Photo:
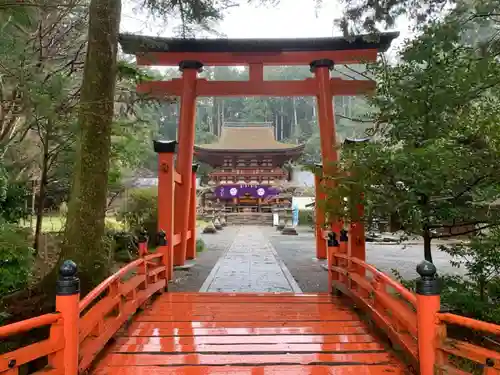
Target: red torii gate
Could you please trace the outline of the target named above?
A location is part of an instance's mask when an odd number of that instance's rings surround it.
[[[366,63],[375,61],[378,53],[387,50],[392,40],[400,34],[391,32],[381,34],[376,37],[363,35],[348,38],[340,37],[301,39],[176,39],[120,34],[120,43],[125,54],[136,54],[137,65],[154,66],[179,66],[183,78],[166,81],[151,81],[138,84],[137,92],[156,97],[179,96],[181,101],[178,137],[178,153],[175,171],[166,171],[169,165],[173,167],[173,143],[155,145],[160,159],[158,203],[158,223],[160,231],[165,231],[169,245],[164,250],[175,265],[183,265],[186,259],[194,257],[195,233],[193,226],[193,199],[195,187],[194,169],[192,169],[195,132],[196,98],[200,96],[315,96],[317,100],[322,156],[325,173],[331,173],[330,166],[337,160],[335,123],[333,101],[335,95],[358,95],[374,89],[374,81],[345,80],[330,77],[330,72],[336,64]],[[271,66],[296,65],[309,65],[315,78],[293,81],[265,81],[263,71],[265,65]],[[198,73],[206,66],[249,66],[249,81],[214,81],[198,78]],[[317,258],[324,259],[327,255],[326,242],[323,238],[320,225],[324,225],[324,213],[317,209]],[[352,256],[365,260],[364,241],[354,241],[351,250]],[[172,183],[175,178],[179,183],[175,190],[174,207],[172,207]],[[339,239],[340,224],[334,223],[331,227]],[[317,198],[321,196],[318,183],[316,188]],[[365,233],[351,233],[355,238]],[[362,225],[357,225],[358,230],[363,231]]]

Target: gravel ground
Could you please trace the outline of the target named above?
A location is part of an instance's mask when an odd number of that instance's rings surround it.
[[[174,281],[169,284],[169,291],[176,292],[198,292],[203,283],[218,260],[225,252],[232,243],[238,231],[238,227],[227,227],[215,234],[198,234],[198,238],[201,238],[205,242],[206,248],[203,252],[199,253],[197,258],[194,262],[194,266],[186,270],[178,270],[174,272]]]
[[[321,266],[326,261],[316,261],[315,256],[315,241],[313,232],[307,228],[298,228],[299,236],[284,236],[271,227],[264,227],[264,232],[304,292],[327,292],[327,273]],[[404,279],[412,279],[417,277],[415,269],[417,265],[423,258],[423,245],[413,243],[407,244],[367,243],[367,261],[386,273],[392,276],[392,270],[397,269]],[[441,274],[461,274],[463,270],[452,267],[450,263],[450,256],[434,247],[433,252],[433,261]]]

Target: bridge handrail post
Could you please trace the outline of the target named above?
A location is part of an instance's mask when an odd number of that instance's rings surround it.
[[[79,307],[80,293],[80,281],[77,275],[77,266],[72,260],[66,260],[61,265],[59,271],[59,277],[56,284],[56,310],[61,314],[63,323],[64,347],[62,360],[64,364],[63,366],[65,375],[77,375],[79,362],[79,323],[80,311]]]
[[[339,244],[338,253],[347,256],[351,256],[348,252],[348,243],[349,239],[348,237],[348,233],[345,229],[341,229],[339,237]],[[339,261],[338,266],[344,269],[349,272],[351,269],[351,261],[343,259]],[[346,273],[345,275],[339,275],[339,281],[344,284],[345,288],[349,288],[349,278]]]
[[[437,276],[437,271],[435,265],[428,261],[423,261],[416,268],[417,272],[420,276],[416,283],[417,305],[417,329],[418,351],[418,356],[420,371],[420,375],[431,375],[435,373],[439,330],[438,314],[440,310],[440,303],[441,283]]]
[[[139,257],[144,257],[148,252],[148,240],[149,240],[147,231],[144,229],[142,229],[138,237],[138,253]]]
[[[329,292],[332,293],[334,292],[333,280],[338,280],[339,275],[334,275],[332,267],[337,265],[337,261],[335,255],[339,250],[339,243],[336,238],[336,232],[329,232],[327,239],[327,253],[328,275],[328,284]]]

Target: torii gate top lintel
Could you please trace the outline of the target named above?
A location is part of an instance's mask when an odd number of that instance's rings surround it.
[[[269,81],[264,79],[264,66],[309,65],[314,72],[324,76],[321,80],[330,86],[325,95],[356,95],[374,90],[374,82],[367,80],[343,80],[325,75],[336,64],[366,63],[375,61],[378,53],[388,49],[393,39],[400,34],[396,32],[388,32],[375,35],[360,35],[347,38],[341,37],[289,39],[191,39],[165,38],[126,34],[121,34],[119,38],[123,51],[129,54],[136,54],[137,65],[150,66],[178,66],[183,72],[183,78],[166,81],[150,81],[139,83],[137,88],[139,93],[162,98],[169,96],[181,96],[188,86],[196,97],[205,96],[211,97],[224,96],[315,96],[326,88],[321,88],[312,79],[296,80]],[[196,77],[203,66],[249,66],[249,81],[215,81]]]
[[[214,66],[249,65],[255,63],[266,65],[309,65],[313,60],[328,59],[341,64],[374,61],[378,52],[385,52],[389,47],[391,43],[399,34],[398,32],[386,32],[375,35],[358,35],[347,38],[339,37],[285,39],[196,39],[167,38],[126,34],[120,34],[119,40],[124,52],[128,54],[136,54],[138,65],[177,66],[182,61],[198,61],[204,65]]]

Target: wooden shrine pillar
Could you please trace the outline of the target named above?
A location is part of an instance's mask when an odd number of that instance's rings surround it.
[[[330,76],[330,71],[334,66],[334,61],[327,59],[316,60],[310,63],[311,70],[314,74],[317,87],[317,102],[320,137],[321,150],[323,165],[323,175],[332,175],[335,171],[335,167],[334,163],[338,161],[336,138],[336,133],[334,113],[333,98]],[[341,223],[336,220],[331,224],[332,231],[336,233],[338,239],[340,235]]]
[[[195,130],[196,102],[196,91],[197,75],[201,70],[203,66],[199,61],[180,61],[179,68],[182,72],[181,85],[182,87],[180,101],[180,114],[178,130],[178,135],[179,149],[176,166],[178,172],[182,178],[182,182],[175,190],[175,233],[181,235],[181,242],[174,248],[174,265],[184,265],[187,253],[187,233],[189,226],[189,216],[190,199],[192,180],[192,167],[194,150]]]
[[[315,227],[316,249],[316,255],[317,259],[323,259],[327,258],[327,243],[324,237],[323,233],[325,221],[325,215],[324,210],[320,202],[324,201],[325,197],[324,190],[322,186],[322,173],[323,173],[321,164],[317,164],[315,169]]]
[[[167,270],[167,281],[172,279],[173,275],[173,252],[174,230],[174,188],[175,184],[174,179],[175,172],[174,165],[174,156],[176,149],[177,141],[154,141],[154,150],[158,155],[158,232],[165,232],[166,244],[159,244],[158,251],[163,254],[162,261]]]
[[[187,243],[187,251],[186,256],[188,260],[195,259],[196,255],[196,215],[197,202],[196,187],[196,175],[198,168],[199,164],[192,164],[191,183],[190,203],[189,210],[189,221],[188,230],[191,231],[191,236]]]

